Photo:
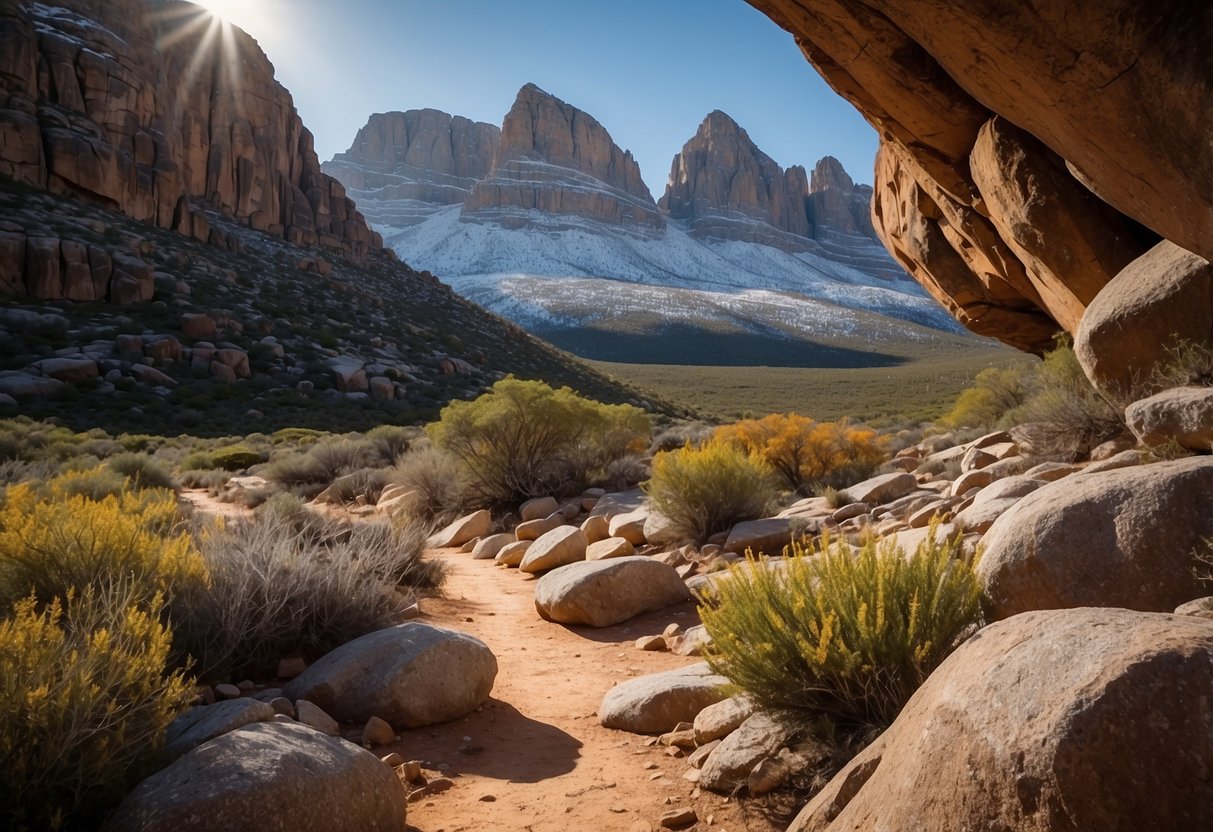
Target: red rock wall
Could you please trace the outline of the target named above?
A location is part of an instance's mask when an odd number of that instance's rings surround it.
[[[357,258],[381,245],[339,183],[321,172],[310,134],[299,119],[289,93],[274,79],[273,67],[253,39],[237,29],[219,26],[192,5],[168,0],[56,0],[55,5],[7,2],[0,6],[0,175],[60,193],[71,194],[129,216],[205,240],[213,235],[201,208],[214,210],[251,228],[304,245],[316,245]],[[28,289],[34,295],[49,290],[35,279]]]
[[[1180,2],[1140,3],[1135,0],[1080,0],[1050,4],[964,0],[748,0],[795,36],[810,63],[880,132],[882,147],[877,166],[873,222],[886,245],[913,275],[972,329],[1032,352],[1049,347],[1051,330],[1075,331],[1088,304],[1119,270],[1163,236],[1205,257],[1213,256],[1213,166],[1207,118],[1213,99],[1213,9]]]

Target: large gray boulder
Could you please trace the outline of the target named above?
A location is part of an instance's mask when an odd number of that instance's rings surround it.
[[[1206,260],[1165,240],[1121,270],[1089,303],[1075,336],[1074,350],[1087,376],[1098,389],[1116,400],[1138,390],[1151,391],[1155,370],[1175,360],[1175,349],[1181,342],[1206,347],[1213,346],[1213,267]]]
[[[1188,386],[1166,390],[1129,405],[1125,413],[1127,425],[1142,444],[1154,446],[1173,441],[1185,448],[1206,453],[1213,449],[1213,387]]]
[[[996,520],[984,539],[985,551],[977,567],[991,617],[998,619],[1029,610],[1089,606],[1110,606],[1151,611],[1167,611],[1202,594],[1200,582],[1192,575],[1193,555],[1213,534],[1213,458],[1194,457],[1097,473],[1077,474],[1044,486],[1026,496]]]
[[[121,805],[105,827],[106,832],[238,832],[402,832],[406,830],[406,793],[396,773],[371,753],[342,739],[328,737],[298,724],[265,723],[243,727],[201,745],[140,784]]]
[[[274,717],[275,711],[268,702],[242,697],[207,705],[191,707],[174,719],[167,729],[165,751],[171,757],[175,758],[208,741],[245,725],[268,721]]]
[[[712,672],[705,662],[639,677],[621,683],[606,693],[599,709],[599,720],[604,727],[643,734],[657,734],[671,731],[681,722],[691,722],[706,707],[727,698],[725,690],[729,680]]]
[[[918,486],[917,480],[913,474],[902,472],[880,475],[847,487],[846,492],[853,502],[859,502],[874,506],[888,503],[903,497],[917,490]]]
[[[890,728],[828,783],[797,817],[789,832],[880,830],[884,832],[969,832],[973,830],[1022,830],[1029,832],[1192,830],[1213,828],[1213,735],[1209,728],[1209,702],[1213,700],[1213,628],[1208,621],[1169,614],[1086,608],[1028,613],[988,626],[963,645],[926,680]]]
[[[640,555],[603,560],[586,561],[563,566],[544,575],[535,586],[535,606],[542,618],[564,624],[582,624],[598,627],[606,627],[625,621],[642,613],[660,609],[691,600],[690,591],[672,566]]]
[[[788,721],[766,712],[759,712],[751,715],[734,731],[725,736],[721,743],[708,756],[701,769],[700,783],[704,788],[721,793],[731,793],[746,782],[749,775],[756,765],[766,758],[774,756],[797,733],[797,729]]]
[[[461,546],[477,538],[487,535],[492,525],[492,520],[490,512],[486,510],[480,510],[456,520],[443,529],[431,535],[427,542],[427,547],[435,549]]]
[[[374,715],[397,727],[413,728],[455,720],[472,712],[489,697],[497,671],[496,657],[484,643],[468,635],[417,622],[409,622],[362,636],[326,654],[286,686],[283,695],[292,700],[309,700],[340,721],[364,724]]]

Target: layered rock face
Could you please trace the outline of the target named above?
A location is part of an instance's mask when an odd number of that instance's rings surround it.
[[[888,280],[904,279],[904,274],[880,247],[870,220],[871,188],[856,185],[837,160],[828,156],[818,162],[811,176],[800,165],[784,169],[754,144],[747,132],[725,113],[716,110],[706,117],[695,135],[674,158],[667,187],[659,205],[672,218],[685,222],[697,237],[759,243],[792,252],[810,251]]]
[[[794,249],[804,247],[802,240],[811,234],[805,206],[808,189],[804,169],[794,168],[787,172],[755,145],[746,132],[728,115],[718,110],[708,115],[694,136],[674,158],[666,191],[659,205],[673,218],[687,221],[695,234],[720,239],[734,239]]]
[[[1213,72],[1205,45],[1213,32],[1213,16],[1190,15],[1180,5],[1144,6],[1127,0],[1016,8],[988,0],[963,4],[942,0],[893,0],[879,4],[855,0],[749,0],[795,36],[809,60],[882,134],[872,218],[877,231],[902,264],[969,327],[1027,350],[1041,351],[1056,328],[1074,333],[1087,306],[1118,271],[1164,237],[1206,259],[1213,254],[1213,169],[1203,115],[1213,94]]]
[[[499,127],[430,109],[374,114],[357,135],[350,149],[322,166],[323,170],[341,181],[371,222],[396,227],[409,227],[433,213],[431,206],[461,204],[470,195],[475,184],[489,174],[500,140]]]
[[[317,245],[358,258],[380,245],[339,182],[322,174],[310,133],[303,126],[287,91],[274,80],[273,68],[254,40],[239,30],[223,25],[191,4],[161,0],[63,0],[55,5],[6,3],[0,10],[0,174],[25,184],[75,196],[142,221],[216,243],[233,244],[212,232],[205,211],[214,211],[254,229],[303,245]],[[44,238],[37,229],[4,227],[5,269],[23,274],[9,286],[40,297],[65,297],[64,283],[95,286],[83,299],[108,299],[110,281],[106,268],[75,243]],[[61,280],[43,274],[49,269],[66,276]]]
[[[475,185],[464,205],[464,221],[493,221],[507,227],[577,227],[582,219],[629,229],[645,234],[660,233],[665,224],[631,154],[615,145],[606,129],[592,117],[530,84],[523,87],[503,124],[500,141],[489,176]]]

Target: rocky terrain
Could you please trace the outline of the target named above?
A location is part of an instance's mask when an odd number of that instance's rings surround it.
[[[459,293],[578,354],[602,359],[607,355],[577,335],[588,326],[612,340],[627,339],[638,321],[652,320],[644,334],[656,336],[681,326],[680,338],[711,339],[710,329],[747,333],[764,341],[763,352],[779,351],[760,334],[779,323],[762,314],[745,320],[721,307],[750,304],[752,290],[780,292],[778,302],[811,310],[809,317],[857,319],[851,310],[865,311],[863,333],[883,341],[905,328],[881,315],[953,333],[956,324],[909,279],[878,242],[869,219],[870,188],[855,184],[838,162],[827,156],[810,175],[800,166],[785,171],[757,147],[738,124],[721,111],[711,113],[675,160],[665,195],[655,205],[633,161],[591,116],[529,84],[506,115],[491,171],[456,206],[457,189],[443,190],[430,200],[413,184],[447,176],[447,152],[457,144],[443,135],[433,172],[420,171],[380,136],[392,125],[426,148],[434,146],[434,131],[423,126],[449,118],[425,111],[373,116],[349,150],[324,166],[341,181],[403,260],[439,275]],[[798,329],[793,322],[791,340],[833,341],[828,328]],[[619,299],[619,312],[594,300],[599,294]],[[668,360],[632,340],[653,362]],[[466,167],[479,167],[484,157],[475,154]],[[689,303],[697,313],[677,311]]]
[[[0,12],[0,41],[5,42],[0,117],[0,204],[0,290],[9,298],[0,314],[0,407],[32,416],[64,416],[71,422],[163,430],[169,424],[209,432],[230,431],[250,417],[268,427],[415,421],[455,397],[473,396],[505,372],[560,377],[579,386],[603,386],[599,395],[635,396],[456,296],[430,276],[401,264],[364,222],[340,183],[321,172],[308,134],[268,60],[250,37],[181,2],[106,4],[81,2],[66,6],[8,4]],[[493,143],[496,133],[457,123],[443,126],[465,161],[476,155],[459,144]],[[421,163],[434,168],[440,155],[431,145]]]

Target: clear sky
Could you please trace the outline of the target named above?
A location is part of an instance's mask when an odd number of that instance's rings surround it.
[[[724,110],[746,129],[757,145],[783,166],[812,164],[824,155],[835,155],[857,181],[871,183],[877,135],[848,104],[833,93],[804,59],[790,36],[742,0],[615,0],[599,3],[582,0],[203,0],[258,39],[315,137],[321,160],[345,150],[371,113],[429,107],[499,125],[521,86],[529,81],[596,117],[622,148],[631,149],[655,198],[663,193],[672,159],[711,109]]]

